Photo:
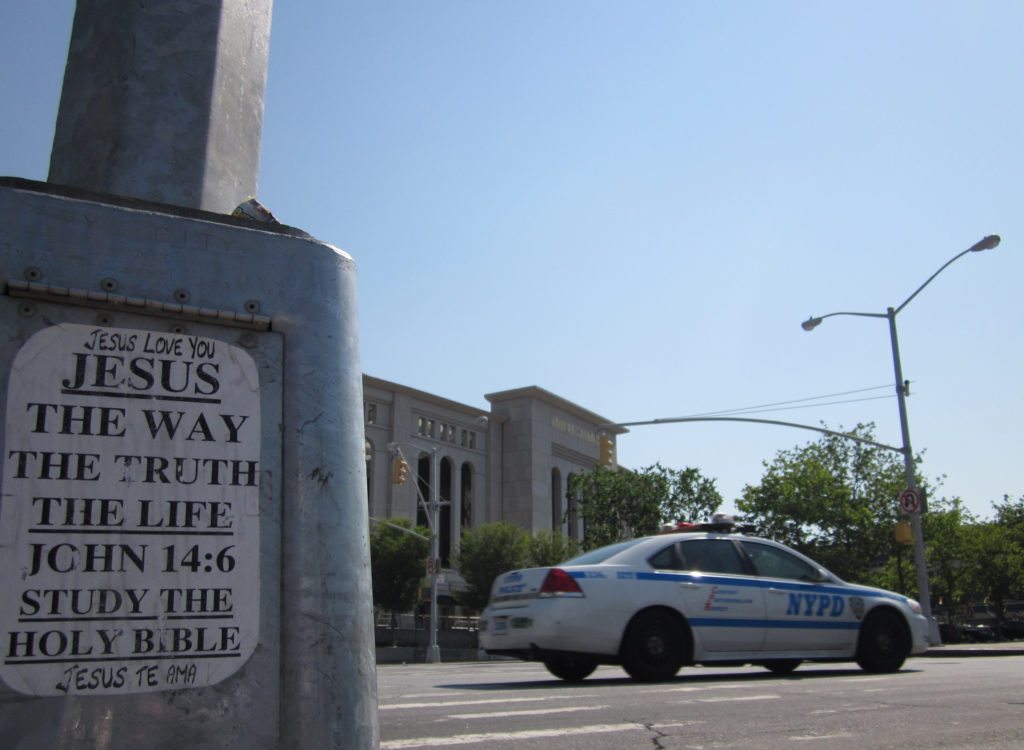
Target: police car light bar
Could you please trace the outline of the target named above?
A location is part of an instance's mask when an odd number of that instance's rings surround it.
[[[694,523],[681,521],[674,525],[670,524],[663,526],[660,533],[693,533],[697,532],[740,533],[752,533],[757,529],[752,525],[738,525],[731,515],[720,513],[712,515],[712,521],[705,523]]]

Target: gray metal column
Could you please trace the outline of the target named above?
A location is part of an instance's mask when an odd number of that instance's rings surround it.
[[[0,745],[4,750],[172,748],[211,750],[335,748],[373,750],[379,744],[354,260],[343,252],[294,229],[224,217],[255,192],[272,0],[78,0],[48,185],[0,177],[0,415]]]
[[[239,203],[256,194],[272,0],[78,0],[50,165],[49,182],[94,191],[229,214]]]
[[[8,248],[0,257],[0,747],[4,750],[133,750],[142,747],[200,750],[373,750],[378,744],[375,661],[354,262],[345,253],[286,226],[248,226],[229,217],[118,200],[99,202],[50,185],[0,178],[0,234]],[[202,365],[208,382],[221,382],[222,405],[169,393],[188,372],[198,372],[190,341],[216,351],[218,359]],[[75,362],[103,362],[87,387],[77,387]],[[212,508],[218,503],[215,517],[186,519],[168,508]],[[110,550],[129,550],[138,560],[113,565]],[[191,455],[218,469],[195,478]],[[247,377],[226,377],[249,358],[256,368]],[[55,497],[45,519],[35,497]],[[35,471],[43,451],[48,465]],[[44,350],[33,342],[56,341]]]

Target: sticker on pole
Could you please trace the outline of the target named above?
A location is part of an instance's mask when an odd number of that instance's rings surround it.
[[[37,696],[139,693],[212,685],[235,673],[253,653],[259,637],[259,468],[261,433],[258,371],[247,352],[218,340],[173,333],[60,324],[35,333],[19,350],[12,365],[6,399],[4,466],[0,518],[0,681],[18,692]]]
[[[901,493],[899,497],[899,502],[900,510],[906,514],[916,513],[920,511],[921,505],[921,500],[919,492],[913,488],[908,488]]]

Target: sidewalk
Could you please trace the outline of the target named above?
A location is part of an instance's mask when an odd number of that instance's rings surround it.
[[[931,647],[924,653],[917,656],[930,657],[960,657],[999,656],[1013,656],[1024,655],[1024,641],[1007,641],[1005,642],[948,644]]]

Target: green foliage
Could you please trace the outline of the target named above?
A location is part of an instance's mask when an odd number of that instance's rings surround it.
[[[414,528],[408,519],[396,518],[385,523],[379,522],[373,525],[370,535],[372,590],[374,605],[393,614],[411,610],[415,605],[420,581],[425,573],[425,561],[429,554],[430,545],[427,539],[417,537],[409,532],[414,531],[425,537],[429,535],[429,531],[422,527]]]
[[[989,602],[999,622],[1005,617],[1007,602],[1024,594],[1024,550],[1017,535],[1018,529],[1013,518],[1008,524],[1000,521],[1007,516],[1001,515],[996,521],[977,524],[968,528],[968,575],[976,601]]]
[[[816,442],[778,453],[771,463],[764,463],[766,470],[759,485],[745,487],[737,506],[745,521],[756,524],[758,533],[789,545],[817,560],[840,576],[854,580],[863,580],[872,568],[884,564],[892,549],[891,531],[899,518],[896,499],[905,485],[903,461],[898,455],[880,448],[831,435],[824,435]],[[858,425],[853,433],[864,439],[873,439],[873,425]]]
[[[922,526],[930,572],[930,584],[933,600],[947,610],[949,622],[958,621],[960,612],[969,594],[970,578],[970,525],[974,523],[974,518],[963,506],[958,497],[950,501],[934,501],[929,504],[929,512],[921,516]],[[917,596],[915,575],[913,596]]]
[[[689,521],[698,522],[708,520],[722,505],[723,499],[715,485],[715,480],[703,476],[698,469],[692,467],[681,470],[663,469],[659,463],[645,471],[664,472],[669,482],[669,496],[661,503],[661,523],[674,523],[678,521]]]
[[[621,470],[611,470],[598,465],[592,471],[573,475],[568,483],[568,494],[577,498],[578,513],[584,520],[583,549],[591,549],[626,539],[656,533],[660,523],[660,506],[663,498],[668,496],[669,489],[667,480],[661,475]]]
[[[459,552],[455,560],[455,565],[468,587],[457,595],[460,604],[470,610],[479,611],[486,606],[493,581],[499,575],[505,572],[529,566],[529,536],[526,531],[510,523],[503,521],[464,530],[461,539]]]
[[[1012,539],[1019,545],[1024,547],[1024,497],[1012,501],[1009,496],[1005,496],[1002,503],[992,503],[996,513],[996,523],[1007,528]]]
[[[541,531],[534,534],[529,541],[529,564],[533,567],[548,567],[555,566],[579,554],[579,543],[559,532],[551,531]]]
[[[779,452],[766,469],[759,486],[747,486],[737,506],[746,521],[756,524],[759,533],[787,544],[811,556],[846,579],[864,581],[919,597],[912,548],[895,544],[890,534],[900,517],[896,501],[906,482],[902,457],[879,448],[828,435],[805,446]],[[1007,600],[1024,597],[1024,498],[1014,501],[1005,496],[1003,502],[995,504],[996,520],[980,524],[958,500],[933,500],[921,520],[933,603],[944,608],[949,619],[955,622],[967,604],[988,602],[1001,619]],[[872,425],[858,425],[853,434],[871,440]]]
[[[876,567],[857,575],[851,576],[853,580],[904,594],[913,598],[918,598],[916,572],[913,549],[910,545],[899,544],[894,542],[891,549],[892,553],[882,566]]]
[[[599,466],[591,471],[571,476],[567,494],[577,499],[579,515],[584,519],[583,549],[591,549],[623,540],[656,533],[662,524],[685,519],[704,520],[720,507],[722,499],[712,480],[703,477],[697,469],[671,470],[656,464],[637,471],[611,470]]]

